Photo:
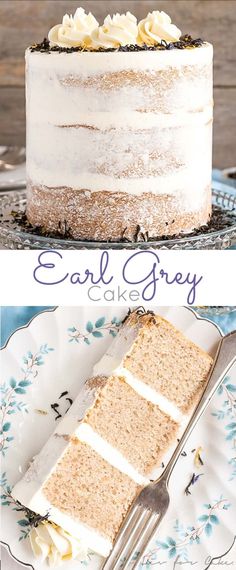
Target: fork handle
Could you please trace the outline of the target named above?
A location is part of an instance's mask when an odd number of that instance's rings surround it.
[[[169,479],[175,465],[190,435],[209,402],[224,378],[228,371],[236,360],[236,330],[224,336],[220,341],[215,359],[209,375],[208,381],[204,391],[196,408],[173,454],[162,475],[161,478],[166,480],[166,484],[168,484]]]

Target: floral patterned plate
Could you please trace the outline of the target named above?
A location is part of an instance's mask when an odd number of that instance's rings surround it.
[[[2,503],[2,541],[15,559],[38,570],[47,567],[33,558],[28,537],[30,528],[24,513],[16,511],[11,492],[12,487],[26,469],[32,457],[37,454],[54,429],[56,423],[65,413],[78,392],[81,385],[91,373],[94,363],[102,356],[116,334],[120,323],[128,310],[123,307],[60,308],[42,313],[33,319],[29,325],[16,331],[1,352],[1,366],[3,378],[0,434],[2,459],[1,499]],[[146,570],[151,566],[169,569],[181,567],[205,570],[218,562],[230,564],[235,558],[234,538],[236,511],[235,485],[236,471],[236,367],[233,367],[191,437],[176,467],[170,482],[171,503],[167,516],[140,567]],[[153,308],[182,330],[187,336],[214,355],[221,333],[215,324],[198,316],[192,309],[182,307],[176,308]],[[101,559],[92,553],[85,560],[65,563],[68,570],[75,570],[82,564],[93,570],[101,568]]]

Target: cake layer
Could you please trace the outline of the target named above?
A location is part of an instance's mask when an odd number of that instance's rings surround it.
[[[87,190],[75,190],[63,187],[57,188],[50,188],[33,184],[29,180],[28,185],[27,216],[30,222],[34,225],[43,227],[50,231],[63,231],[66,222],[66,227],[72,237],[77,239],[98,240],[104,241],[111,240],[119,240],[124,237],[133,240],[137,239],[139,225],[150,237],[179,234],[179,232],[189,232],[198,227],[208,223],[211,213],[211,185],[204,188],[201,207],[196,211],[194,204],[187,211],[181,208],[181,201],[171,196],[165,195],[156,196],[151,193],[144,193],[137,196],[105,191],[101,192],[91,192]],[[179,196],[183,195],[180,189]],[[188,196],[192,192],[188,190]]]
[[[112,373],[117,374],[128,371],[127,381],[130,382],[129,376],[131,375],[131,382],[134,389],[136,380],[141,384],[141,388],[136,388],[145,395],[145,386],[149,387],[155,392],[169,401],[184,414],[189,413],[199,397],[206,383],[212,363],[212,358],[187,338],[170,323],[157,315],[148,314],[140,315],[134,311],[127,320],[118,336],[114,341],[106,354],[94,368],[94,374],[102,374],[108,376]],[[168,406],[164,411],[169,414]],[[146,394],[146,398],[151,397]]]
[[[124,367],[135,376],[171,401],[184,413],[188,413],[193,406],[200,395],[206,382],[212,362],[211,357],[205,353],[198,347],[189,341],[183,334],[178,331],[169,323],[158,316],[155,323],[150,320],[149,331],[144,327],[140,332],[130,351],[126,356],[124,360]]]
[[[152,74],[147,68],[140,71],[130,69],[100,74],[85,78],[83,76],[70,74],[66,75],[60,80],[60,84],[65,87],[77,87],[84,88],[84,95],[91,95],[91,89],[99,89],[100,95],[100,102],[99,107],[100,111],[104,111],[111,110],[110,102],[106,95],[110,93],[114,96],[113,102],[118,102],[118,95],[120,99],[119,103],[123,104],[124,110],[127,105],[126,93],[128,88],[131,96],[130,111],[149,112],[153,111],[155,113],[179,111],[190,112],[196,112],[208,105],[212,105],[211,90],[211,84],[212,74],[211,63],[201,66],[188,66],[180,65],[179,67],[169,66],[163,69],[156,70],[152,68]],[[193,98],[186,98],[186,88],[192,80],[192,92]],[[81,96],[82,111],[88,111],[88,104],[85,103],[85,97]],[[61,95],[65,102],[69,92],[61,89]],[[71,110],[72,113],[78,113],[78,108],[74,107]],[[90,112],[96,110],[96,104],[95,108],[91,107]],[[176,96],[179,100],[177,105]],[[45,82],[48,80],[45,75]]]
[[[163,127],[160,123],[153,127],[153,118],[141,115],[144,127],[139,128],[135,121],[135,129],[130,129],[127,121],[122,129],[114,128],[103,130],[88,125],[83,117],[76,126],[47,126],[46,131],[44,125],[32,125],[28,130],[28,135],[31,141],[27,156],[27,170],[32,182],[50,187],[68,187],[79,190],[120,192],[137,195],[149,192],[174,196],[181,201],[183,210],[192,205],[192,209],[198,209],[201,204],[203,190],[209,183],[211,159],[211,143],[212,129],[211,118],[208,112],[201,116],[201,122],[195,113],[189,117],[196,120],[192,125],[168,126],[169,116],[163,120]],[[65,168],[65,155],[69,152],[69,168]],[[173,118],[183,122],[181,115]]]
[[[119,450],[122,454],[139,472],[145,476],[151,475],[152,470],[160,464],[163,456],[174,440],[177,435],[179,425],[157,407],[142,397],[120,377],[114,376],[109,378],[106,384],[98,397],[95,405],[88,413],[85,420],[94,431],[101,435],[103,439]]]
[[[83,523],[78,519],[73,518],[71,515],[67,514],[54,506],[47,500],[45,495],[40,490],[34,495],[27,504],[23,499],[24,495],[22,492],[22,486],[20,482],[14,489],[14,494],[22,504],[26,505],[32,511],[39,514],[44,517],[48,512],[49,514],[48,520],[52,522],[60,527],[69,534],[72,538],[79,539],[84,548],[84,550],[89,549],[104,557],[108,556],[112,547],[112,542],[107,538],[93,528]]]
[[[114,53],[72,53],[68,54],[54,53],[49,54],[26,51],[26,61],[27,81],[34,96],[28,99],[28,111],[33,114],[37,103],[41,103],[37,115],[31,118],[36,120],[39,116],[46,120],[54,122],[56,117],[61,122],[63,108],[63,114],[72,113],[74,117],[80,112],[111,112],[114,118],[114,103],[118,110],[125,109],[132,111],[140,109],[154,109],[166,112],[173,112],[177,110],[190,111],[198,111],[206,105],[212,104],[212,62],[213,52],[211,44],[203,44],[200,48],[167,51]],[[57,98],[53,98],[52,83],[57,94]]]
[[[139,491],[138,485],[106,462],[91,448],[75,438],[69,445],[66,452],[58,463],[55,469],[44,485],[42,491],[45,496],[51,504],[62,512],[96,530],[107,539],[113,540],[130,505]]]

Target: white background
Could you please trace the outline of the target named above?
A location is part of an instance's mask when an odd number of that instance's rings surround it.
[[[128,274],[129,279],[138,280],[145,279],[143,284],[128,284],[123,281],[122,272],[125,263],[136,251],[110,251],[108,268],[106,274],[106,280],[113,277],[112,283],[106,285],[100,284],[91,291],[91,296],[99,300],[91,300],[88,296],[88,290],[91,286],[91,274],[85,284],[72,284],[70,278],[75,273],[80,273],[80,279],[84,279],[86,268],[92,273],[95,280],[99,278],[99,268],[102,251],[71,251],[45,252],[41,260],[56,266],[52,268],[36,270],[36,277],[40,280],[49,282],[58,281],[68,275],[62,283],[54,285],[39,284],[34,278],[33,274],[38,264],[39,251],[0,251],[1,278],[0,285],[1,305],[93,305],[120,304],[132,306],[150,302],[142,297],[142,292],[145,286],[152,280],[146,276],[153,271],[153,263],[157,262],[156,267],[157,286],[155,297],[149,301],[159,305],[187,305],[189,300],[192,305],[236,305],[236,255],[235,251],[195,251],[166,251],[148,250],[129,261],[130,267]],[[168,279],[173,280],[176,274],[181,272],[184,280],[189,273],[189,281],[198,280],[202,275],[202,279],[196,287],[196,296],[192,304],[193,296],[188,297],[193,286],[187,283],[182,285],[176,284],[167,285],[164,278],[159,275],[161,269],[168,273]],[[118,285],[121,292],[125,292],[122,298],[118,299]],[[150,284],[149,295],[153,288]],[[129,292],[136,290],[130,297]]]

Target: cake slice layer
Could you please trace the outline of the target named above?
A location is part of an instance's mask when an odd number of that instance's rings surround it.
[[[62,512],[96,530],[106,538],[113,540],[129,507],[141,488],[126,475],[117,470],[86,444],[80,442],[77,438],[73,438],[66,451],[45,483],[42,489],[44,495],[51,504]]]
[[[130,373],[149,386],[161,394],[177,406],[184,414],[189,412],[197,400],[206,383],[208,375],[212,362],[212,358],[188,339],[170,323],[156,315],[154,318],[149,318],[148,326],[140,327],[139,331],[129,353],[124,358],[123,365]],[[144,318],[143,323],[148,321]]]
[[[162,412],[157,406],[140,396],[123,378],[114,375],[109,378],[100,393],[93,408],[90,409],[85,420],[100,436],[119,451],[138,471],[145,476],[149,475],[154,467],[160,463],[161,459],[176,436],[179,428],[179,424],[171,419],[168,415]]]

